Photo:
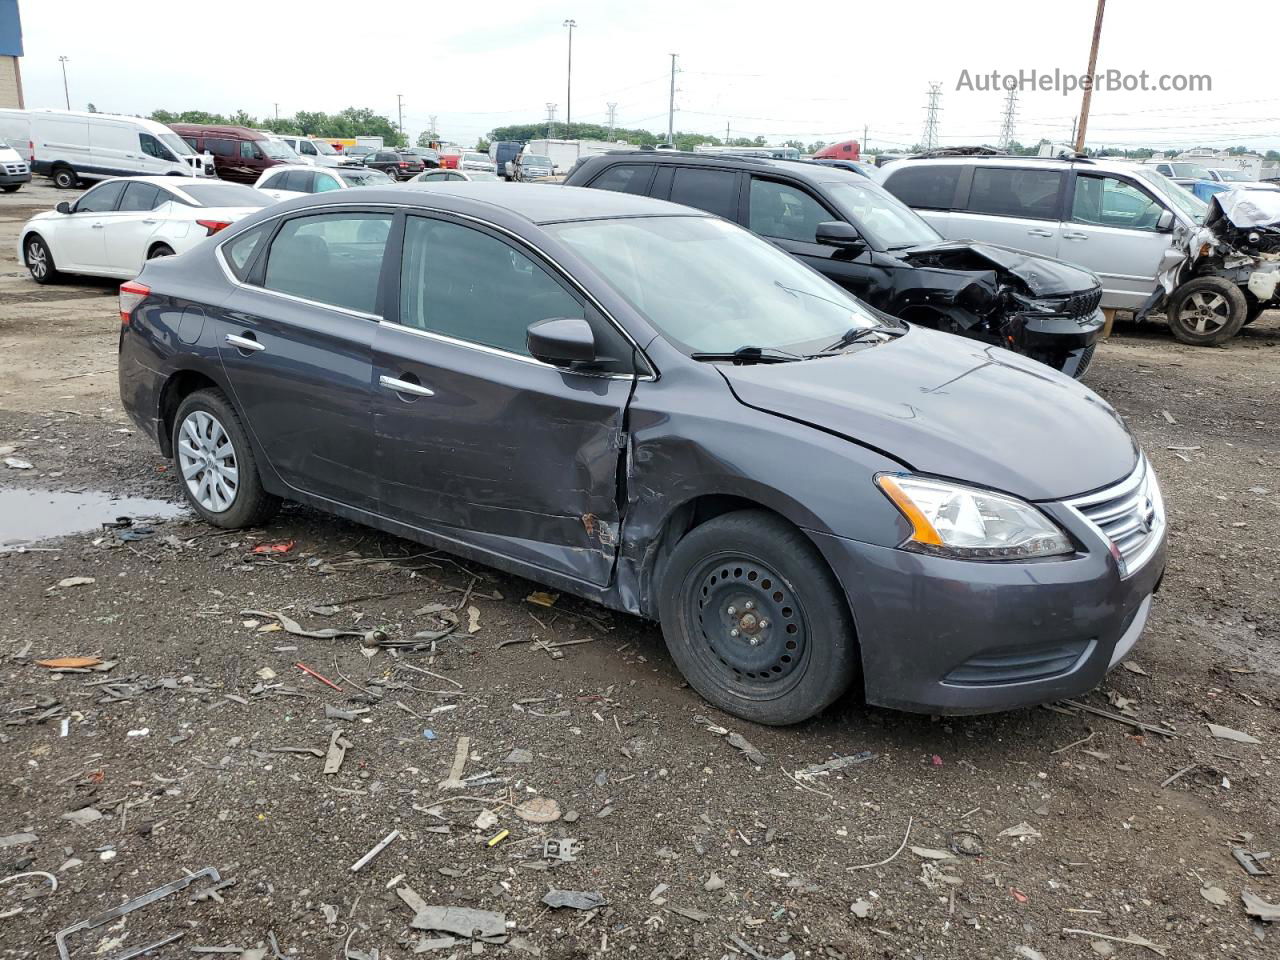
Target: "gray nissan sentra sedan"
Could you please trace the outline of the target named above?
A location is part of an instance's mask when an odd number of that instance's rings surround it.
[[[748,231],[692,209],[609,191],[477,183],[410,189],[364,188],[289,200],[241,221],[182,256],[152,261],[121,292],[120,384],[125,409],[175,462],[185,494],[201,518],[226,529],[261,523],[287,498],[660,622],[672,657],[694,688],[719,707],[750,720],[779,725],[811,717],[856,684],[871,704],[938,713],[982,712],[1034,704],[1088,691],[1130,651],[1143,629],[1165,565],[1165,514],[1155,474],[1113,408],[1084,386],[1019,355],[887,318]]]

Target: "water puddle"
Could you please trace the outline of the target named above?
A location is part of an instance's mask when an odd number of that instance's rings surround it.
[[[187,514],[187,510],[179,504],[146,498],[116,497],[108,493],[89,491],[80,493],[22,489],[0,489],[0,550],[64,535],[101,529],[102,524],[127,516],[137,521],[143,519],[169,519]]]

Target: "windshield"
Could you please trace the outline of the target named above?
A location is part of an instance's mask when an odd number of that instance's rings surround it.
[[[242,184],[216,183],[182,184],[179,188],[183,193],[195,200],[198,205],[206,207],[262,207],[274,202],[273,198],[251,187]]]
[[[338,151],[335,150],[332,145],[325,141],[321,140],[312,140],[310,141],[318,153],[322,155],[337,155]]]
[[[852,329],[880,327],[880,320],[857,299],[773,245],[730,223],[710,217],[640,217],[623,219],[570,222],[547,227],[602,275],[607,282],[672,343],[686,352],[730,352],[745,346],[794,351],[823,349]]]
[[[520,158],[523,164],[539,166],[551,166],[551,162],[548,156],[525,154]]]
[[[478,153],[465,153],[462,157],[469,162],[478,162],[489,163],[490,161],[487,155],[485,155]]]
[[[376,169],[354,171],[342,170],[336,171],[342,180],[352,186],[361,186],[378,185],[393,182],[386,174]]]
[[[264,139],[256,142],[264,155],[273,159],[301,161],[300,157],[288,145],[281,141]]]
[[[943,237],[914,211],[879,186],[853,173],[849,179],[824,183],[824,187],[841,212],[875,247],[887,250],[904,248],[939,242]]]
[[[1243,171],[1226,169],[1221,169],[1216,171],[1222,181],[1242,182],[1251,181],[1252,179],[1248,174]]]
[[[190,155],[194,155],[194,151],[187,142],[175,134],[171,133],[163,133],[157,135],[157,139],[179,156]]]
[[[1174,177],[1210,180],[1213,178],[1207,168],[1198,164],[1187,162],[1175,162],[1170,164]]]
[[[1203,224],[1208,209],[1207,204],[1150,166],[1143,165],[1132,168],[1134,174],[1157,187],[1160,191],[1162,196],[1172,203],[1187,217],[1191,219],[1197,224]]]
[[[369,154],[373,152],[372,148],[365,146],[353,146],[346,149],[345,153],[349,156],[361,156]]]

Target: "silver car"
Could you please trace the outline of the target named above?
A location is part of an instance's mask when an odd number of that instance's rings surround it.
[[[1184,256],[1175,241],[1175,224],[1192,232],[1203,223],[1208,206],[1158,172],[1154,166],[1116,161],[1005,156],[965,156],[897,161],[885,168],[884,186],[918,212],[948,239],[975,239],[1055,257],[1095,272],[1103,282],[1103,309],[1140,310],[1157,289],[1159,274]]]

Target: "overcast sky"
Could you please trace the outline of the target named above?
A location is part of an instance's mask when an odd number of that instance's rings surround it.
[[[545,119],[549,102],[566,118],[566,17],[574,17],[572,115],[574,120],[606,122],[608,102],[617,102],[617,125],[666,132],[670,53],[678,53],[676,130],[764,137],[773,141],[862,139],[865,124],[872,150],[908,146],[921,140],[929,82],[941,82],[939,129],[941,143],[995,142],[1000,132],[1005,93],[956,89],[963,73],[1085,72],[1096,0],[1008,0],[784,3],[644,0],[561,0],[561,7],[503,0],[392,3],[310,0],[222,0],[214,5],[148,0],[21,0],[26,52],[22,67],[27,106],[64,106],[59,56],[67,55],[72,108],[144,114],[156,109],[272,113],[368,106],[396,120],[397,93],[404,96],[404,126],[413,138],[435,114],[442,135],[467,146],[497,125]],[[1275,37],[1280,26],[1280,4],[1270,0],[1219,9],[1198,0],[1109,0],[1097,66],[1132,73],[1210,75],[1211,92],[1094,92],[1089,145],[1187,147],[1207,143],[1280,149],[1280,97],[1270,56],[1248,52],[1250,38]],[[1069,138],[1081,95],[1027,90],[1019,95],[1015,135],[1021,142]]]

